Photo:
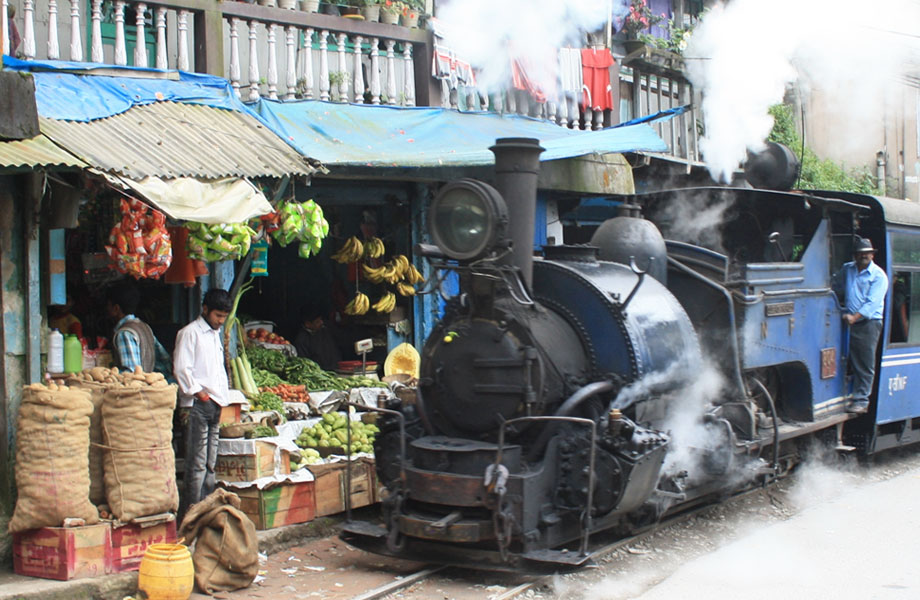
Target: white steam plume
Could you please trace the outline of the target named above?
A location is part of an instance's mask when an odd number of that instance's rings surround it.
[[[854,0],[734,0],[726,5],[717,4],[695,29],[686,53],[690,79],[704,97],[702,108],[706,131],[700,147],[713,179],[729,183],[733,171],[746,157],[746,150],[760,150],[773,124],[767,111],[769,106],[783,101],[787,85],[795,82],[803,93],[821,89],[830,100],[820,108],[832,116],[841,145],[859,131],[868,114],[879,120],[886,100],[916,54],[918,37],[916,27],[920,5],[909,0],[882,0],[872,3]]]
[[[437,16],[444,28],[446,44],[477,70],[477,86],[488,93],[505,89],[511,80],[511,59],[523,61],[529,77],[539,84],[543,91],[550,93],[556,88],[556,49],[570,45],[577,48],[585,46],[585,34],[604,28],[608,20],[608,2],[595,0],[454,0],[448,2],[439,2]],[[611,5],[618,6],[623,3],[619,0],[614,0]]]

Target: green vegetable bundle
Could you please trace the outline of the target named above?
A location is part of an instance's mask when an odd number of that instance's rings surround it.
[[[278,375],[270,371],[255,367],[252,367],[252,375],[255,382],[256,386],[260,388],[278,385],[285,382]],[[252,355],[252,350],[250,350],[248,354]]]
[[[196,222],[189,222],[185,225],[189,232],[187,247],[189,258],[211,262],[227,260],[237,260],[248,254],[255,231],[244,223],[210,225]]]
[[[248,438],[274,437],[278,435],[274,428],[264,425],[259,425],[246,434]]]
[[[269,392],[261,392],[253,402],[253,409],[263,411],[276,411],[280,413],[283,419],[285,419],[283,402],[280,397],[273,393]]]

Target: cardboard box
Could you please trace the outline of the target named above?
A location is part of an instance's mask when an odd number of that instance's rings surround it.
[[[221,408],[220,418],[219,423],[237,423],[241,422],[241,414],[242,412],[240,404],[232,404]]]
[[[345,491],[347,483],[346,462],[340,462],[312,465],[308,467],[315,477],[316,515],[318,517],[340,513],[346,510],[345,497]],[[351,508],[359,508],[377,502],[375,465],[372,459],[361,458],[352,461],[350,495]]]
[[[216,480],[233,482],[246,481],[254,481],[260,478],[277,474],[290,474],[290,461],[287,455],[274,444],[256,440],[221,440],[219,448],[222,448],[217,458],[215,469]],[[279,461],[276,466],[276,457]]]
[[[175,543],[177,539],[177,529],[175,517],[170,514],[159,519],[154,520],[148,523],[132,523],[112,528],[112,566],[114,572],[121,572],[139,570],[141,560],[148,547],[153,544],[168,543]]]
[[[286,525],[309,522],[315,518],[315,502],[314,481],[303,481],[299,482],[286,482],[261,490],[254,486],[247,488],[229,488],[241,498],[241,510],[247,514],[259,530],[269,529]]]
[[[61,580],[66,580],[95,577],[113,573],[113,567],[111,557],[111,528],[108,522],[95,525],[69,528],[58,527],[44,528],[13,534],[13,555],[14,571],[21,575]]]

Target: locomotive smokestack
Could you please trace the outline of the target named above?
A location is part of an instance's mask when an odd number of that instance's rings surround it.
[[[507,205],[510,224],[509,232],[512,240],[512,264],[519,268],[526,286],[531,289],[532,282],[534,231],[537,184],[539,169],[539,156],[545,149],[540,146],[538,139],[526,138],[499,138],[490,149],[495,156],[495,188],[503,197]]]

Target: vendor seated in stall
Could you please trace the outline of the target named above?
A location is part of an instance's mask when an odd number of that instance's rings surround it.
[[[68,291],[66,295],[66,302],[62,305],[49,305],[49,327],[57,330],[63,334],[71,334],[75,335],[79,338],[83,338],[83,331],[82,324],[79,318],[72,313],[74,302],[71,292]]]
[[[324,370],[335,370],[341,358],[334,331],[325,321],[322,309],[313,305],[307,305],[301,308],[301,327],[298,332],[294,344],[299,356],[308,358],[314,361]]]
[[[135,316],[140,300],[140,292],[133,286],[126,284],[112,289],[109,294],[107,306],[108,315],[115,321],[113,340],[115,362],[120,369],[132,371],[139,365],[144,372],[160,372],[171,382],[175,381],[172,375],[171,359],[167,351],[156,338],[148,325]]]

